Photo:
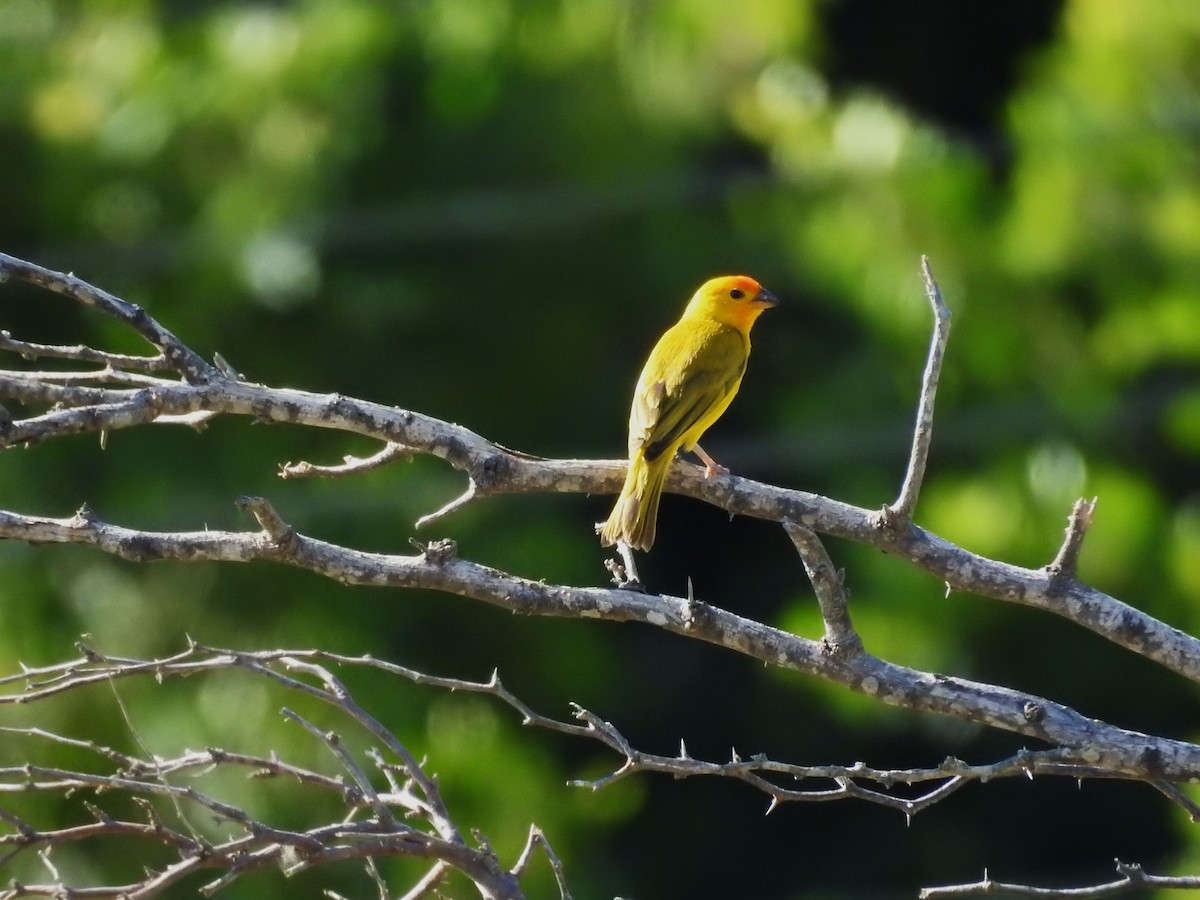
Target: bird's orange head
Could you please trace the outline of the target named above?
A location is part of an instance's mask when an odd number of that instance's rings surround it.
[[[777,298],[752,278],[744,275],[714,277],[707,281],[696,291],[688,305],[684,315],[701,315],[735,327],[747,334],[761,312],[778,304]]]

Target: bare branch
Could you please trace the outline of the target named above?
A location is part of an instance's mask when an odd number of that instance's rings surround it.
[[[1094,746],[1021,752],[995,763],[973,766],[950,757],[934,768],[880,770],[859,762],[850,766],[790,764],[757,755],[745,759],[734,751],[727,762],[698,761],[681,745],[677,756],[663,756],[639,751],[610,723],[577,706],[578,725],[541,716],[505,689],[496,675],[483,683],[433,676],[367,656],[352,657],[315,650],[233,651],[192,645],[180,653],[154,661],[105,656],[87,647],[83,658],[3,677],[0,683],[25,685],[23,692],[0,697],[0,703],[30,702],[114,679],[151,675],[158,679],[239,668],[324,701],[369,729],[393,753],[399,753],[406,776],[421,781],[422,800],[394,788],[386,794],[375,790],[365,769],[350,756],[340,739],[285,711],[331,747],[344,770],[352,774],[352,784],[275,760],[223,750],[191,751],[174,758],[138,759],[98,745],[36,729],[12,729],[8,732],[89,750],[118,766],[111,774],[83,773],[30,765],[0,769],[0,791],[64,793],[89,789],[173,797],[181,802],[199,805],[240,826],[246,834],[212,846],[163,826],[155,817],[146,823],[110,818],[98,810],[93,822],[43,832],[0,808],[0,819],[12,825],[13,835],[0,834],[0,846],[10,843],[17,852],[119,834],[177,846],[184,862],[150,875],[145,883],[119,886],[95,896],[146,896],[201,868],[226,870],[206,888],[212,891],[263,865],[277,863],[285,847],[300,853],[288,866],[294,871],[338,860],[403,855],[439,861],[408,894],[411,898],[428,896],[450,868],[459,868],[478,881],[487,865],[495,878],[494,858],[485,847],[475,851],[463,845],[433,782],[387,729],[361,710],[323,662],[370,668],[442,689],[489,694],[512,706],[525,723],[599,741],[617,752],[623,763],[607,777],[579,784],[594,790],[638,772],[660,772],[677,777],[727,777],[744,782],[767,795],[771,809],[785,802],[823,802],[854,798],[896,810],[910,817],[947,798],[966,784],[1006,777],[1049,776],[1145,780],[1163,789],[1163,781],[1143,773],[1131,774],[1097,764]],[[165,775],[231,766],[244,766],[258,776],[285,776],[341,797],[350,809],[373,812],[369,819],[339,822],[302,831],[284,830],[254,820],[237,807],[211,799],[195,788],[170,785]],[[569,896],[560,864],[540,834],[533,831],[509,877],[521,878],[537,845],[546,850],[564,898]],[[400,822],[389,809],[396,804],[434,825],[437,816],[447,817],[434,834]],[[913,795],[893,792],[897,786],[926,786]],[[830,788],[804,788],[813,779],[833,782]],[[50,884],[22,888],[52,896]],[[513,896],[502,881],[491,896]],[[971,885],[927,890],[967,892]]]
[[[106,656],[86,647],[83,658],[6,677],[5,683],[24,682],[28,687],[22,700],[28,702],[122,678],[151,676],[158,680],[210,671],[238,669],[316,698],[367,730],[386,751],[399,757],[406,776],[420,787],[422,796],[376,790],[366,770],[333,732],[322,732],[301,717],[284,711],[328,745],[350,782],[279,761],[220,749],[188,751],[177,757],[132,757],[91,742],[37,729],[10,729],[8,733],[93,752],[114,765],[110,772],[82,772],[32,764],[0,768],[0,793],[52,793],[64,796],[94,791],[98,799],[112,793],[162,798],[205,809],[237,833],[214,844],[165,826],[148,804],[145,823],[109,815],[100,805],[83,801],[92,821],[43,831],[0,807],[0,818],[11,830],[0,829],[0,847],[12,847],[3,862],[16,854],[115,836],[154,842],[177,849],[179,861],[148,872],[143,880],[128,884],[80,888],[63,885],[55,872],[53,883],[12,885],[0,898],[24,896],[150,897],[202,869],[222,872],[200,890],[208,895],[247,873],[271,864],[293,873],[339,861],[397,856],[431,860],[435,864],[410,892],[413,897],[427,896],[452,868],[462,871],[487,899],[520,898],[519,876],[503,868],[484,840],[474,849],[463,841],[432,780],[389,730],[360,708],[341,683],[319,660],[329,658],[316,651],[251,653],[207,649],[194,644],[181,653],[159,660],[133,660]],[[254,777],[284,776],[342,799],[348,813],[306,829],[285,829],[255,818],[236,805],[214,799],[195,787],[170,784],[166,775],[188,771],[198,778],[231,766],[245,766]],[[481,688],[501,697],[504,693],[496,680]],[[404,822],[392,811],[397,807],[406,813]],[[399,667],[375,665],[394,674]],[[376,748],[366,753],[379,759]]]
[[[1080,550],[1086,534],[1092,523],[1098,499],[1094,497],[1090,502],[1081,498],[1074,504],[1068,523],[1063,542],[1055,558],[1046,568],[1053,578],[1059,581],[1069,581],[1075,578]]]
[[[331,731],[323,732],[305,718],[286,707],[281,712],[286,718],[299,724],[308,732],[326,745],[350,775],[360,791],[370,805],[380,822],[395,829],[399,824],[389,808],[381,800],[371,783],[366,773],[349,752],[338,734]]]
[[[75,660],[4,679],[22,678],[29,685],[22,694],[0,695],[0,704],[23,700],[29,702],[101,681],[154,674],[162,677],[241,667],[345,710],[358,719],[353,701],[321,686],[297,680],[276,666],[315,675],[321,682],[333,677],[319,661],[375,669],[423,685],[451,691],[479,693],[495,697],[517,711],[524,724],[601,742],[622,757],[621,766],[607,777],[578,784],[594,790],[639,771],[664,773],[677,777],[713,776],[740,779],[768,795],[774,806],[784,802],[859,798],[913,815],[970,782],[987,782],[998,778],[1043,776],[1149,780],[1095,765],[1090,749],[1023,750],[996,763],[971,765],[951,757],[934,767],[911,769],[877,769],[859,762],[849,766],[791,764],[756,755],[745,759],[733,752],[728,762],[698,761],[682,748],[677,756],[663,756],[636,750],[613,724],[578,706],[575,715],[584,725],[552,719],[536,712],[505,688],[496,674],[484,682],[434,676],[367,656],[348,656],[317,650],[234,651],[194,645],[184,652],[158,660],[133,660],[90,653],[88,660]],[[151,771],[161,775],[219,765],[241,765],[261,775],[287,776],[344,796],[345,802],[360,807],[368,800],[357,787],[273,760],[221,750],[188,753],[174,760],[137,760],[123,756],[112,757],[130,776],[147,777]],[[916,797],[897,796],[860,786],[859,781],[874,782],[886,791],[897,785],[933,784],[929,790]],[[791,786],[812,780],[828,780],[835,783],[835,789],[800,790]],[[406,773],[419,767],[407,752],[403,764]],[[405,803],[406,807],[427,815],[428,806]],[[105,749],[84,743],[90,750],[108,755]],[[354,779],[361,784],[366,774],[360,771]],[[310,729],[324,741],[325,733]]]
[[[931,441],[935,398],[950,327],[951,314],[941,295],[940,289],[932,273],[928,257],[922,255],[921,266],[927,295],[934,312],[934,329],[923,378],[909,462],[905,478],[897,500],[883,508],[876,516],[881,527],[898,530],[908,527],[911,523],[926,468]]]
[[[152,356],[140,356],[106,352],[82,345],[47,345],[14,339],[8,331],[0,329],[0,351],[15,352],[27,360],[43,358],[67,359],[100,364],[111,370],[120,369],[148,372],[170,371],[171,367],[164,355],[160,353]]]
[[[438,510],[420,517],[415,521],[414,528],[419,529],[465,506],[474,500],[478,494],[478,488],[474,479],[469,479],[467,488],[463,494],[449,502]]]
[[[279,476],[284,479],[318,477],[340,477],[359,474],[373,469],[379,468],[401,459],[410,459],[413,455],[413,450],[400,444],[389,442],[378,452],[367,458],[360,458],[349,455],[345,456],[342,464],[330,466],[317,465],[308,462],[286,463],[280,467]]]
[[[166,360],[166,365],[178,372],[190,383],[199,384],[221,377],[219,372],[152,318],[140,307],[93,286],[69,274],[59,273],[0,252],[0,278],[14,277],[94,307],[123,322],[157,348]]]
[[[358,705],[345,687],[328,669],[298,658],[283,657],[284,663],[291,669],[314,675],[324,683],[328,702],[335,703],[351,718],[371,733],[401,761],[408,774],[421,789],[423,796],[421,813],[429,818],[443,838],[461,842],[461,837],[451,819],[434,780],[426,774],[422,768],[400,741],[377,720]],[[282,681],[280,674],[265,668],[264,673]]]
[[[728,763],[694,759],[682,744],[678,756],[663,756],[639,751],[610,723],[578,706],[576,716],[587,723],[588,735],[605,744],[624,758],[620,766],[604,777],[572,783],[595,791],[638,772],[659,772],[682,778],[702,776],[731,778],[745,782],[770,797],[770,810],[786,802],[820,802],[855,798],[899,811],[910,817],[944,799],[970,782],[986,782],[1001,778],[1044,775],[1077,779],[1091,778],[1154,781],[1148,778],[1134,778],[1091,765],[1088,752],[1063,749],[1040,751],[1022,750],[1006,759],[991,764],[971,765],[951,757],[936,767],[900,770],[877,769],[858,762],[851,766],[827,765],[802,765],[771,760],[759,754],[745,760],[734,750]],[[921,785],[936,783],[915,797],[890,793],[895,785]],[[834,788],[802,789],[794,786],[813,779],[834,781]],[[862,781],[877,783],[883,790],[864,787]]]
[[[433,895],[444,881],[451,871],[451,867],[443,861],[438,861],[418,883],[400,898],[400,900],[418,900]],[[386,898],[387,894],[381,894]]]
[[[541,492],[605,493],[618,491],[626,464],[622,461],[543,460],[508,451],[461,427],[412,412],[342,397],[225,381],[206,385],[180,385],[132,390],[105,390],[93,406],[55,410],[16,422],[0,436],[0,447],[35,443],[46,438],[88,431],[113,430],[199,412],[240,415],[342,430],[396,442],[438,457],[466,472],[480,490],[491,494]],[[782,522],[786,518],[819,532],[874,546],[933,574],[954,589],[1051,611],[1194,680],[1200,680],[1200,641],[1093,588],[1074,582],[1059,585],[1045,569],[1033,570],[983,558],[913,525],[900,531],[877,528],[876,513],[805,492],[788,490],[732,476],[704,479],[694,467],[676,465],[668,475],[667,489],[708,501],[732,513]],[[1,536],[21,540],[44,540],[45,528],[26,529],[21,523],[48,522],[7,513]],[[0,372],[0,397],[21,391],[22,383]],[[96,389],[58,387],[59,391]]]
[[[87,544],[121,558],[279,562],[349,584],[426,588],[466,596],[523,614],[636,621],[721,646],[771,665],[805,672],[895,706],[945,715],[1027,736],[1053,747],[980,768],[949,760],[935,768],[902,772],[855,766],[800,767],[732,753],[728,764],[694,760],[683,747],[675,758],[636,751],[612,724],[579,707],[580,725],[540,717],[493,680],[453,686],[493,694],[519,711],[526,723],[599,740],[623,758],[617,770],[587,786],[597,788],[640,770],[737,778],[768,794],[771,809],[782,802],[859,798],[912,815],[976,780],[1017,774],[1130,779],[1152,785],[1195,818],[1200,811],[1175,785],[1200,778],[1200,745],[1129,731],[1091,719],[1062,704],[1010,689],[898,666],[866,653],[851,621],[842,574],[834,569],[818,533],[862,542],[933,574],[952,589],[1051,611],[1192,680],[1200,681],[1200,641],[1076,580],[1076,559],[1096,504],[1077,503],[1063,544],[1052,564],[1035,571],[980,557],[911,524],[928,461],[935,396],[951,318],[926,258],[921,259],[926,289],[935,317],[906,476],[898,499],[879,512],[731,476],[705,478],[692,466],[673,466],[665,489],[703,499],[731,513],[779,522],[791,538],[814,585],[826,630],[823,642],[792,635],[696,599],[636,593],[632,560],[611,564],[618,590],[549,585],[459,559],[453,541],[431,541],[415,556],[366,553],[300,535],[263,497],[240,500],[262,530],[254,532],[145,532],[102,522],[85,506],[69,520],[0,513],[0,539]],[[468,476],[467,492],[417,521],[420,528],[485,495],[538,492],[615,493],[624,475],[625,461],[547,460],[509,450],[466,429],[419,413],[342,397],[249,384],[224,362],[212,367],[139,308],[77,279],[0,254],[0,281],[11,275],[97,308],[128,325],[161,351],[157,357],[128,357],[86,347],[52,347],[17,341],[4,333],[0,350],[104,365],[100,372],[0,371],[0,396],[43,411],[15,421],[0,410],[0,448],[29,446],[50,438],[164,423],[199,425],[219,414],[338,430],[383,441],[385,448],[367,459],[346,458],[343,466],[284,465],[280,476],[350,475],[417,453],[436,456]],[[203,890],[213,892],[253,868],[272,862],[291,872],[337,860],[399,855],[432,861],[410,896],[427,896],[453,867],[467,873],[485,897],[519,897],[514,873],[524,872],[535,846],[544,846],[566,898],[558,862],[535,829],[511,874],[501,870],[483,838],[478,848],[467,847],[431,779],[392,733],[358,706],[321,660],[356,662],[326,654],[268,655],[207,651],[195,646],[165,661],[117,660],[84,648],[81,661],[0,678],[14,689],[0,703],[28,703],[105,679],[239,666],[331,704],[372,735],[375,773],[358,763],[334,732],[323,732],[292,714],[330,747],[351,783],[335,782],[352,814],[340,823],[299,831],[278,830],[196,790],[167,783],[164,772],[197,764],[196,758],[140,759],[86,745],[121,770],[104,776],[25,766],[21,789],[56,792],[119,789],[205,809],[240,833],[216,846],[181,850],[181,861],[115,891],[133,897],[160,891],[201,867],[224,871]],[[14,832],[0,837],[15,853],[91,835],[44,832],[10,814],[0,814]],[[326,776],[269,763],[262,770],[329,791]],[[117,823],[141,834],[149,827],[169,844],[172,833],[148,812],[149,824]],[[208,751],[210,765],[249,764],[221,751]],[[24,737],[67,743],[71,738],[29,729]],[[393,807],[417,816],[424,828],[398,822]],[[0,769],[0,792],[15,787],[15,772]],[[62,890],[57,885],[13,887],[26,894]],[[89,829],[118,822],[97,809]],[[450,685],[454,680],[418,676],[419,683]],[[182,382],[152,375],[166,369],[182,375]],[[812,789],[808,778],[832,782]],[[381,776],[391,790],[373,787]]]
[[[541,849],[550,863],[558,886],[561,900],[572,900],[566,881],[563,867],[560,859],[553,850],[542,831],[536,825],[532,825],[524,848],[517,862],[510,871],[517,878],[521,878],[532,860],[532,855],[535,849]]]
[[[320,574],[344,584],[434,589],[469,597],[527,615],[598,618],[613,621],[637,621],[719,645],[770,664],[811,674],[896,706],[945,715],[1033,737],[1055,746],[1087,748],[1096,767],[1134,776],[1175,780],[1200,774],[1200,746],[1128,731],[1085,717],[1067,706],[1019,691],[894,665],[864,652],[847,659],[832,659],[821,641],[809,640],[695,600],[615,589],[572,588],[521,578],[457,558],[376,554],[345,548],[295,533],[282,543],[268,534],[212,531],[171,533],[138,532],[101,522],[82,509],[73,519],[59,520],[0,513],[0,537],[18,535],[29,541],[85,543],[131,560],[175,559],[240,561],[271,560]],[[271,526],[287,534],[290,527],[280,521]]]
[[[788,519],[784,519],[783,526],[796,547],[816,593],[826,631],[825,642],[831,654],[835,656],[851,655],[862,650],[862,642],[850,619],[847,594],[844,584],[844,573],[835,569],[821,541],[813,531]]]
[[[1114,881],[1086,887],[1062,888],[1049,888],[995,881],[986,876],[978,882],[921,889],[919,896],[923,900],[937,900],[941,898],[998,895],[1043,898],[1060,898],[1074,900],[1114,896],[1150,888],[1171,889],[1200,889],[1200,876],[1158,876],[1145,873],[1140,864],[1127,864],[1116,859],[1115,864],[1119,877]]]

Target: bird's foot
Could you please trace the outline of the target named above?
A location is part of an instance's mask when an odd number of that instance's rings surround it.
[[[614,558],[606,559],[604,564],[612,576],[612,581],[619,589],[632,590],[645,593],[646,589],[637,572],[632,549],[625,540],[618,540],[616,547],[617,551],[621,558],[620,562]]]
[[[697,444],[692,448],[696,454],[702,461],[705,465],[704,477],[707,479],[716,476],[729,474],[729,469],[719,464]]]

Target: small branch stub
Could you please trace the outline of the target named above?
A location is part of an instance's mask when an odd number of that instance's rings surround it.
[[[1076,500],[1069,518],[1063,542],[1055,558],[1046,568],[1056,583],[1074,579],[1077,571],[1078,559],[1084,539],[1093,521],[1098,498],[1094,497],[1089,501],[1081,498]]]
[[[410,537],[410,543],[420,551],[425,562],[435,566],[442,566],[450,562],[456,557],[458,549],[456,541],[449,539],[441,539],[424,543]]]
[[[251,513],[273,544],[284,550],[289,550],[297,539],[297,534],[294,528],[286,523],[266,498],[243,496],[236,501],[238,508]]]

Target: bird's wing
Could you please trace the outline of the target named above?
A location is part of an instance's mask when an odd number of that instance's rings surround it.
[[[747,340],[735,328],[721,328],[702,335],[684,333],[684,341],[669,332],[652,353],[634,398],[630,422],[630,452],[641,449],[645,460],[650,461],[684,440],[696,426],[710,416],[715,419],[736,390],[745,370],[748,353]],[[692,435],[692,442],[700,435]]]

